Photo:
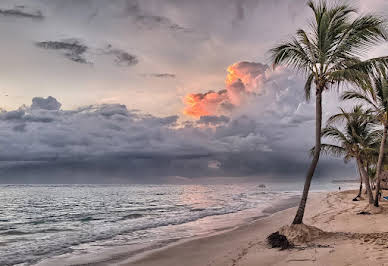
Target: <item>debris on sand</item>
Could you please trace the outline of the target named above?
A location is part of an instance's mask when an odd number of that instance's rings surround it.
[[[301,244],[309,242],[314,240],[317,239],[330,236],[330,232],[325,232],[320,229],[313,226],[309,226],[304,224],[294,224],[292,225],[284,226],[280,228],[279,233],[285,235],[289,241],[290,241],[295,244]]]
[[[267,237],[267,241],[269,245],[273,248],[280,248],[280,250],[283,250],[292,248],[295,246],[290,242],[288,241],[287,237],[279,233],[279,231],[273,233]]]
[[[383,212],[384,210],[382,206],[377,207],[372,204],[368,204],[366,208],[364,208],[363,212],[369,212],[371,214],[379,214]]]
[[[356,214],[360,215],[371,215],[371,213],[366,211],[362,211]]]

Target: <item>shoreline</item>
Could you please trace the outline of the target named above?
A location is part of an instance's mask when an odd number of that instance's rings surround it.
[[[202,241],[208,238],[216,237],[221,235],[228,234],[245,227],[250,226],[264,219],[268,218],[277,213],[291,209],[296,207],[300,200],[300,196],[293,195],[286,198],[282,199],[272,205],[267,207],[262,210],[263,215],[251,217],[243,223],[237,225],[224,228],[220,228],[209,234],[203,235],[187,238],[177,240],[159,248],[155,248],[142,252],[130,257],[125,261],[117,262],[113,265],[138,265],[138,262],[151,256],[157,255],[160,252],[168,251],[170,249],[184,245],[193,241]],[[107,261],[108,265],[112,265],[112,261]],[[326,193],[324,192],[311,192],[316,194],[319,193]]]
[[[186,250],[188,246],[194,246],[201,245],[208,240],[219,242],[224,242],[217,239],[219,238],[223,239],[224,237],[228,238],[246,229],[250,230],[250,228],[267,224],[267,221],[275,220],[278,215],[282,215],[282,213],[288,213],[293,212],[290,210],[296,210],[297,205],[299,202],[300,196],[293,195],[288,198],[280,200],[280,202],[277,202],[272,206],[267,207],[261,211],[266,214],[256,217],[252,217],[254,219],[233,227],[227,230],[224,230],[207,235],[194,237],[187,239],[182,239],[163,247],[147,251],[129,258],[125,261],[115,264],[116,265],[124,266],[141,265],[159,266],[176,265],[203,265],[201,264],[196,264],[196,261],[188,261],[185,259],[181,261],[172,262],[168,261],[169,262],[160,261],[157,257],[163,257],[178,253],[182,254],[179,250],[183,249]],[[325,194],[328,192],[312,192],[312,195]],[[288,202],[291,198],[292,204]],[[214,264],[217,265],[225,265],[223,264]],[[105,265],[113,265],[109,263]]]
[[[82,266],[87,265],[105,266],[108,265],[125,265],[146,257],[151,254],[181,245],[193,241],[224,234],[227,234],[245,226],[253,224],[261,220],[269,217],[278,212],[297,206],[300,200],[300,196],[293,194],[288,196],[274,201],[274,203],[262,209],[257,209],[258,212],[256,216],[248,215],[242,211],[240,215],[247,216],[237,222],[235,221],[229,224],[224,222],[220,228],[214,228],[211,232],[194,236],[184,238],[164,240],[153,243],[131,245],[129,246],[121,246],[94,251],[86,254],[72,255],[69,253],[54,257],[48,258],[33,265],[39,266],[60,265]],[[220,216],[227,220],[230,214],[222,215]],[[249,209],[244,211],[251,212],[256,209]],[[241,212],[231,213],[231,215],[235,215]],[[206,217],[199,220],[206,219],[212,217]],[[315,193],[323,193],[321,192],[312,192]]]
[[[222,266],[226,265],[237,266],[282,265],[388,265],[388,255],[384,255],[388,244],[388,226],[387,221],[388,213],[384,211],[380,214],[368,215],[357,215],[368,205],[366,200],[355,202],[351,201],[357,190],[347,190],[339,192],[315,192],[311,193],[306,207],[305,224],[315,226],[327,232],[331,232],[329,237],[324,237],[316,239],[295,249],[281,251],[269,248],[266,243],[266,238],[269,234],[279,230],[282,226],[291,224],[297,207],[291,207],[237,228],[220,234],[190,240],[182,243],[178,243],[156,250],[151,251],[127,261],[114,264],[122,266],[152,266],[183,265],[187,266],[206,265]],[[383,209],[388,210],[388,202],[382,202]]]

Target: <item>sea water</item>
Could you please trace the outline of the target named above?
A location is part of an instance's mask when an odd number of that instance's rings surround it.
[[[43,265],[59,265],[60,261],[65,265],[77,258],[88,258],[85,262],[108,259],[96,255],[113,248],[117,250],[131,250],[133,255],[148,248],[155,248],[177,240],[213,233],[266,215],[265,209],[282,200],[298,196],[301,193],[297,190],[291,190],[289,185],[264,187],[257,184],[233,184],[229,185],[0,185],[0,265],[31,265],[39,263]],[[333,189],[336,185],[318,187],[321,190]]]

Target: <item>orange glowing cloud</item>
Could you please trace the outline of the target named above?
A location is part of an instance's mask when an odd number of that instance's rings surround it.
[[[222,91],[216,92],[210,91],[206,93],[189,94],[185,96],[184,101],[186,106],[183,112],[186,116],[187,115],[198,118],[202,116],[207,116],[217,112],[217,108],[222,102],[227,100],[226,91]]]
[[[186,115],[198,118],[202,116],[216,115],[221,114],[236,107],[241,105],[250,94],[258,92],[261,85],[265,80],[265,73],[269,66],[258,63],[252,62],[238,62],[227,67],[227,74],[225,82],[225,89],[217,92],[211,91],[204,93],[191,93],[185,96],[184,101],[185,106],[183,113]]]

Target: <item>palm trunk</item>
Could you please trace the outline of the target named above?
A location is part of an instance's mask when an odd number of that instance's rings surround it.
[[[376,179],[375,177],[376,186],[374,206],[378,207],[379,205],[379,197],[378,195],[380,190],[381,176],[382,165],[384,157],[384,148],[387,137],[387,126],[388,125],[384,124],[384,129],[383,134],[380,145],[379,154],[378,160],[376,168]]]
[[[303,218],[306,204],[311,183],[312,178],[319,160],[320,153],[321,147],[321,136],[322,114],[322,89],[317,87],[316,98],[316,118],[315,141],[315,147],[314,152],[313,159],[307,173],[305,182],[302,196],[297,212],[292,224],[300,224],[303,222]]]
[[[359,192],[357,196],[357,197],[361,197],[362,189],[362,185],[363,183],[361,179],[360,185]]]
[[[366,188],[367,193],[369,200],[369,204],[373,204],[374,202],[373,195],[370,187],[369,178],[366,172],[362,161],[359,155],[356,159],[357,159],[357,164],[360,170],[362,177],[363,177]]]
[[[360,186],[358,196],[357,194],[356,199],[357,197],[361,197],[362,193],[362,189],[363,181],[361,170],[360,171],[359,166],[358,168],[360,177]]]

